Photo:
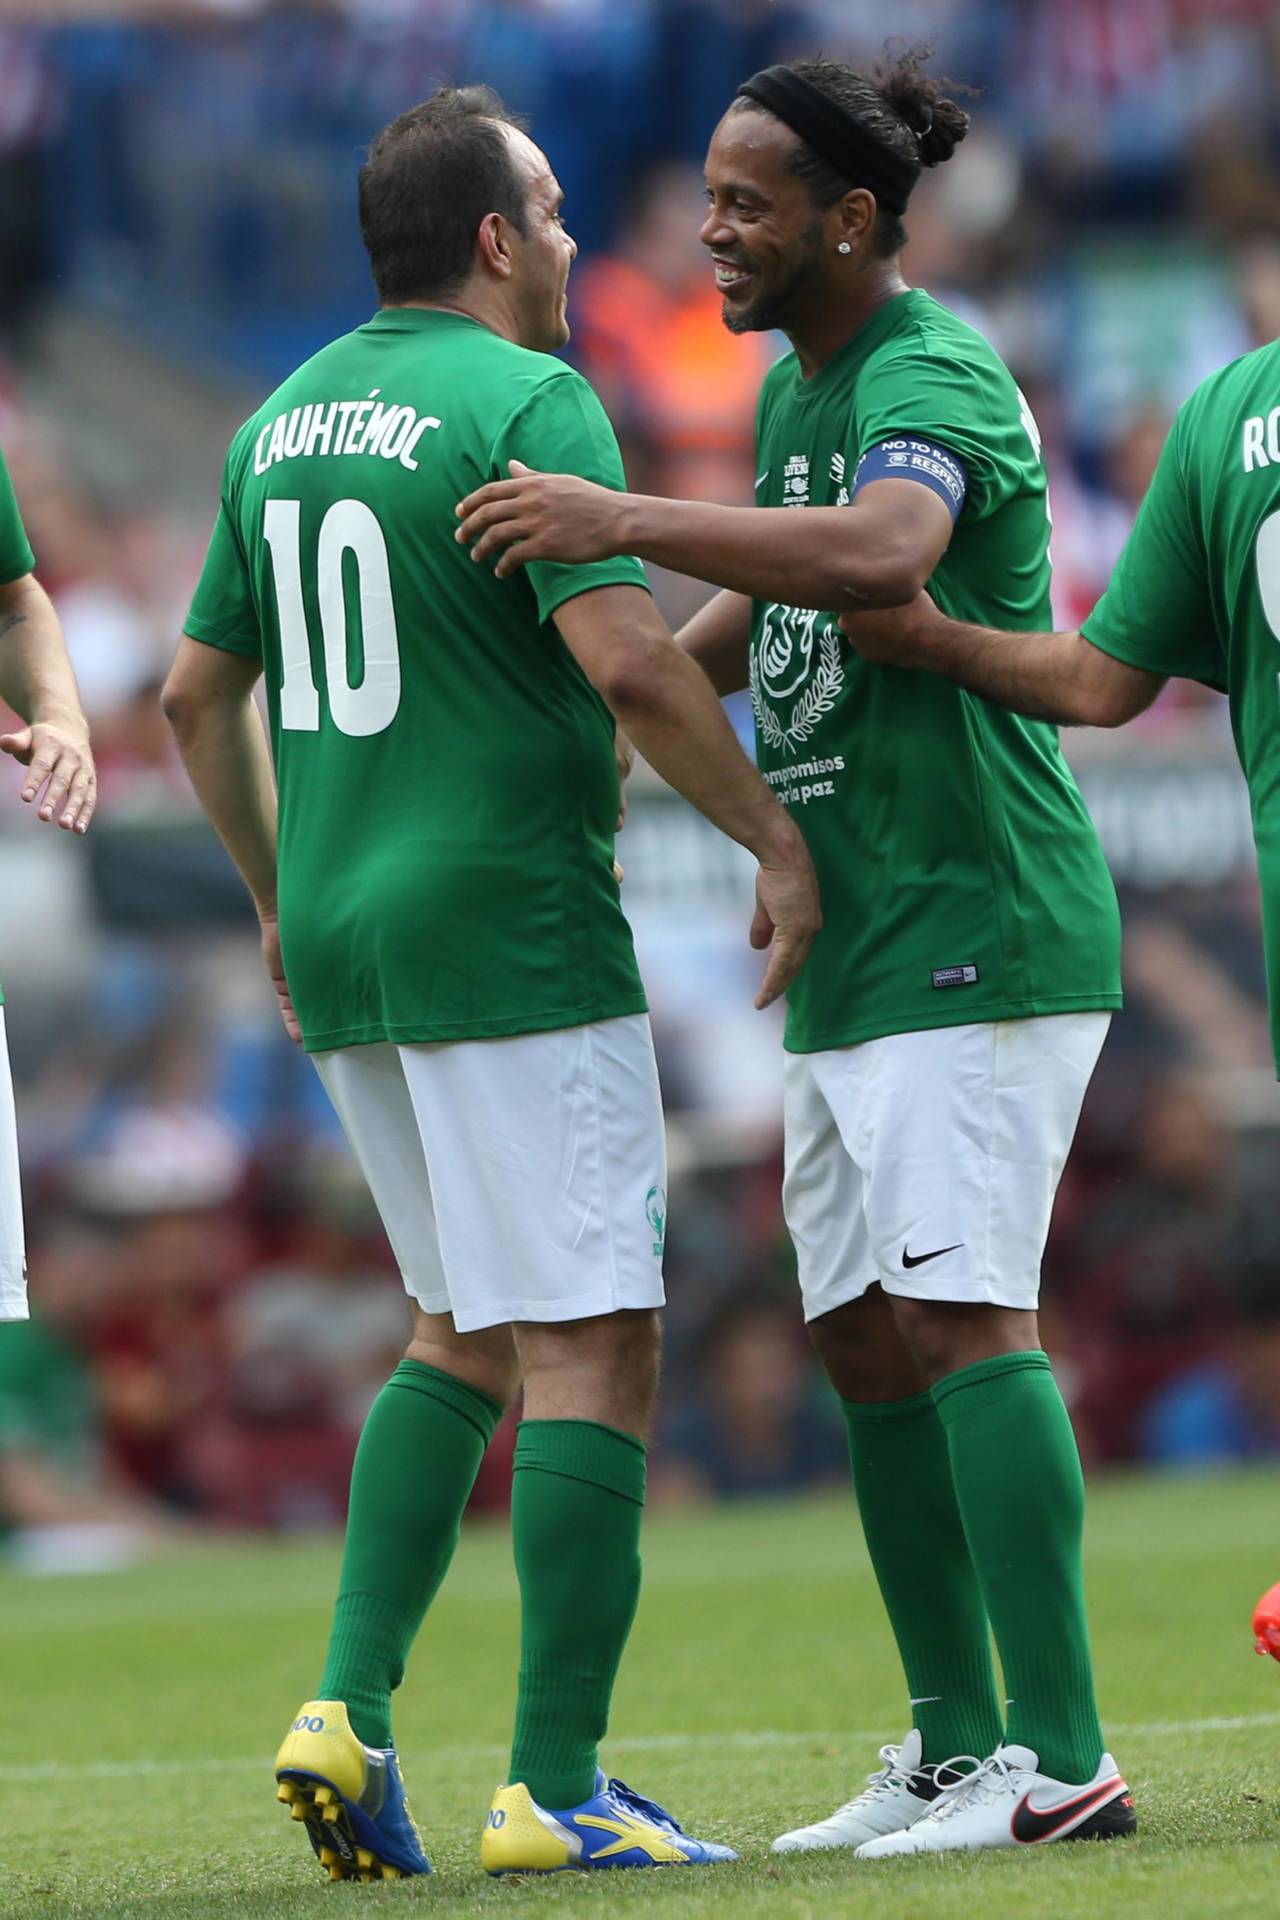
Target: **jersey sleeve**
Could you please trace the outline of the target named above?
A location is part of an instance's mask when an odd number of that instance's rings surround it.
[[[1157,674],[1198,680],[1222,692],[1227,690],[1227,666],[1212,609],[1207,559],[1189,496],[1183,454],[1186,414],[1182,414],[1167,439],[1150,486],[1105,593],[1081,628],[1090,643],[1126,664]]]
[[[0,453],[0,584],[8,584],[32,572],[35,565],[35,559],[22,522],[16,498],[4,459]]]
[[[884,476],[869,470],[882,447],[900,463],[887,469],[930,485],[957,514],[968,504],[975,514],[985,514],[1022,485],[1030,447],[1008,380],[998,365],[921,351],[874,356],[859,378],[856,406],[856,465],[872,455],[860,483]],[[921,463],[915,471],[910,464],[913,457]]]
[[[251,590],[249,568],[224,494],[213,529],[205,559],[184,628],[189,637],[228,652],[260,659],[262,651],[261,627]]]
[[[545,382],[504,422],[491,451],[491,472],[493,479],[509,479],[509,462],[513,459],[544,472],[569,473],[621,492],[626,484],[619,444],[604,410],[592,387],[569,368]],[[578,565],[533,561],[524,570],[535,595],[540,619],[547,622],[559,606],[584,592],[608,585],[633,585],[648,589],[642,563],[630,556]]]

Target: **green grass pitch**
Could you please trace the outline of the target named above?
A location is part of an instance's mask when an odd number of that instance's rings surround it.
[[[734,1843],[741,1865],[490,1883],[475,1860],[479,1826],[505,1759],[516,1654],[515,1590],[505,1527],[470,1526],[398,1703],[398,1736],[411,1793],[438,1871],[433,1878],[382,1887],[328,1886],[274,1798],[269,1759],[291,1713],[316,1683],[337,1556],[335,1543],[208,1544],[118,1576],[34,1581],[0,1573],[0,1914],[54,1920],[229,1920],[417,1910],[434,1914],[770,1916],[770,1920],[973,1920],[1174,1920],[1280,1914],[1280,1669],[1250,1651],[1251,1604],[1280,1573],[1280,1475],[1259,1473],[1231,1479],[1110,1481],[1092,1489],[1088,1571],[1107,1734],[1136,1795],[1143,1831],[1134,1842],[862,1866],[841,1855],[770,1861],[767,1842],[787,1826],[828,1812],[874,1764],[878,1742],[901,1736],[904,1714],[898,1668],[850,1505],[839,1500],[658,1516],[648,1528],[645,1595],[617,1694],[607,1764],[698,1831]]]

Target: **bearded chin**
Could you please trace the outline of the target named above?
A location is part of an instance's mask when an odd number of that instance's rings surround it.
[[[811,229],[805,237],[809,244],[806,252],[783,287],[771,295],[765,295],[743,307],[732,307],[726,302],[722,308],[723,324],[734,335],[787,329],[790,314],[798,297],[819,272],[821,263],[820,229]]]
[[[726,329],[737,336],[753,332],[771,330],[775,323],[771,316],[772,308],[757,304],[739,309],[725,305],[722,310],[722,319]]]
[[[789,298],[797,284],[793,278],[785,288],[774,294],[764,294],[745,306],[732,306],[726,302],[722,308],[722,319],[727,330],[736,335],[770,331],[785,327]]]

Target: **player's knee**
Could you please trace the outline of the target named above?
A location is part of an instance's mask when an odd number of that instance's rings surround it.
[[[422,1326],[424,1316],[420,1316],[414,1335],[406,1349],[405,1357],[457,1378],[506,1407],[515,1396],[520,1382],[519,1368],[509,1328],[488,1329],[476,1334],[461,1335]]]
[[[878,1286],[862,1297],[808,1323],[809,1337],[835,1389],[842,1399],[860,1403],[907,1397],[921,1389],[916,1367],[899,1331],[892,1310]]]
[[[661,1356],[661,1321],[656,1309],[624,1310],[599,1320],[599,1377],[607,1386],[616,1407],[632,1414],[632,1426],[647,1425],[657,1396]]]
[[[1028,1350],[1038,1345],[1035,1313],[980,1303],[928,1302],[894,1298],[894,1312],[904,1340],[926,1382],[931,1385],[964,1367],[1009,1352]]]
[[[647,1432],[657,1394],[661,1346],[660,1319],[655,1309],[625,1310],[572,1323],[525,1325],[515,1331],[524,1381],[526,1417],[593,1420],[644,1436]]]

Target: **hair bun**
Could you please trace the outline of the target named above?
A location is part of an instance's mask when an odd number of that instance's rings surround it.
[[[907,48],[891,65],[878,68],[875,77],[880,95],[915,136],[921,166],[933,167],[949,159],[968,131],[969,115],[952,99],[942,94],[939,82],[925,71],[922,64],[929,56],[929,49]]]
[[[934,117],[932,106],[922,101],[912,101],[904,106],[901,116],[918,140],[923,140],[932,129]]]

